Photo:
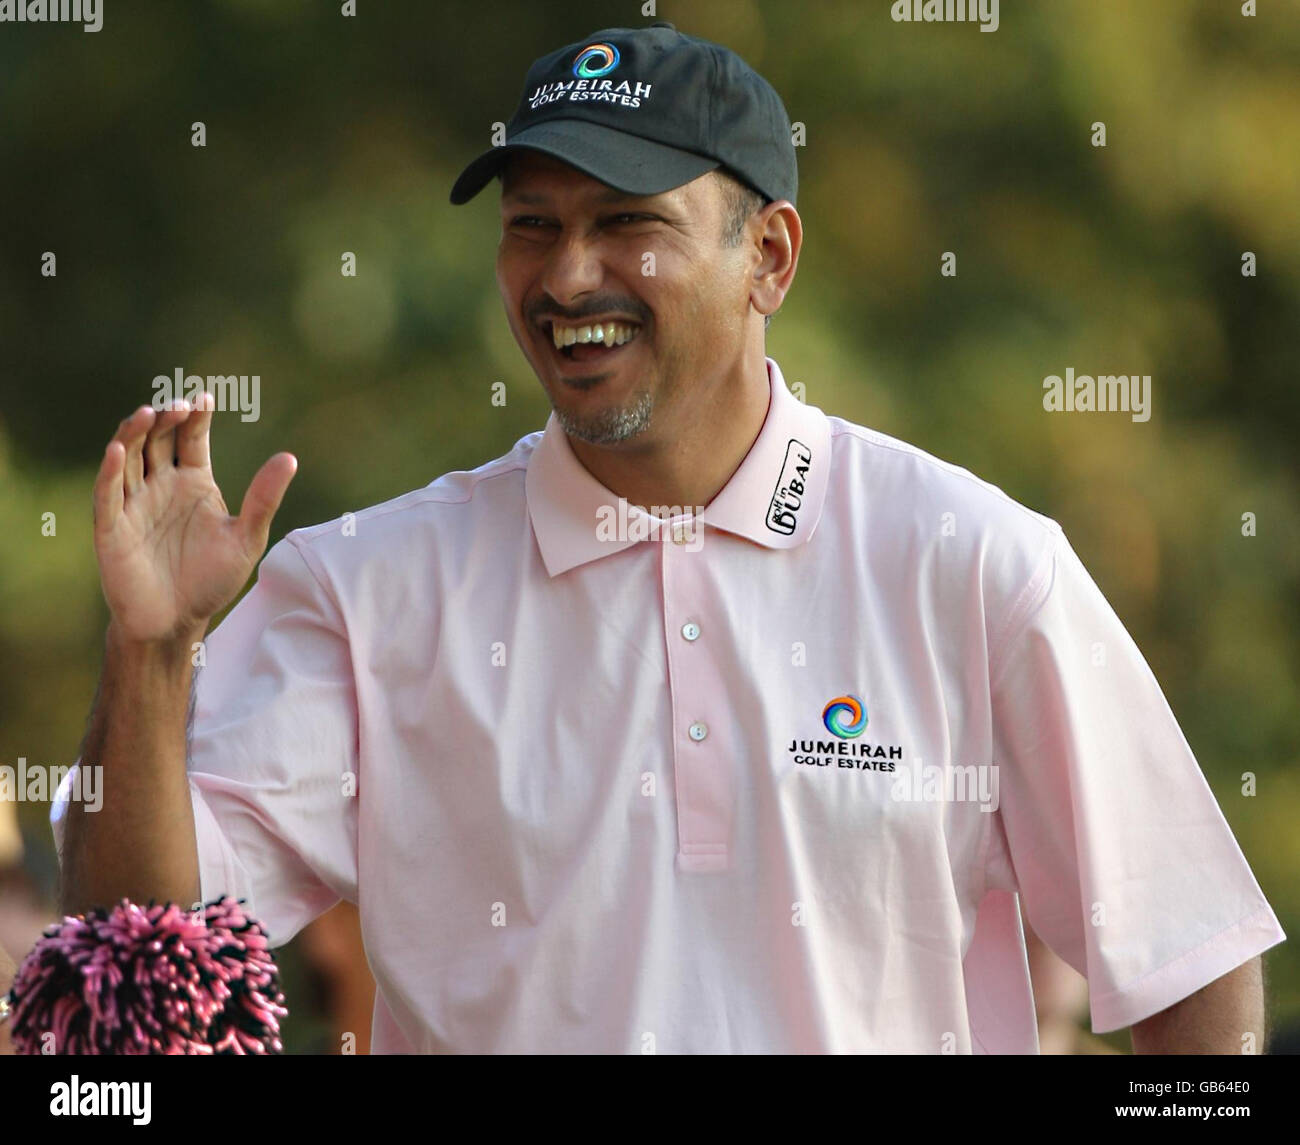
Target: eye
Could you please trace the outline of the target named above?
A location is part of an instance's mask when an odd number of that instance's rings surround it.
[[[543,221],[537,216],[520,216],[512,219],[510,225],[515,226],[523,226],[530,223]]]
[[[651,220],[655,217],[647,214],[635,213],[628,212],[620,214],[612,217],[612,221],[617,222],[623,220],[640,221]]]

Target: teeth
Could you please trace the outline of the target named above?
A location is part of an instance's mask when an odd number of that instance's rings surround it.
[[[615,322],[601,324],[574,326],[562,326],[552,323],[552,338],[556,349],[561,349],[569,345],[577,344],[598,343],[608,347],[623,344],[635,337],[639,327]]]

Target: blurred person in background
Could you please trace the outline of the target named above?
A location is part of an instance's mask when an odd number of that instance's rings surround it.
[[[301,931],[298,944],[318,987],[321,1000],[320,1011],[328,1025],[329,1052],[370,1053],[371,1025],[375,996],[375,983],[367,962],[358,909],[355,904],[341,901]]]
[[[23,865],[24,847],[20,829],[16,803],[0,798],[0,999],[11,987],[17,961],[39,940],[43,931],[55,918],[54,908],[42,902],[38,889]],[[11,1051],[7,1021],[0,1021],[0,1055]]]
[[[1088,1030],[1089,996],[1087,980],[1054,952],[1035,934],[1025,916],[1021,905],[1028,963],[1038,1027],[1039,1052],[1043,1055],[1112,1054],[1118,1052]]]
[[[15,803],[0,799],[0,946],[18,958],[33,946],[47,926],[57,920],[58,914],[54,903],[45,901],[37,883],[25,866],[25,850]],[[0,994],[7,990],[9,984],[0,974]]]

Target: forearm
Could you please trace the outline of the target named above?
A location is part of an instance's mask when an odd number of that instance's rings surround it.
[[[200,898],[196,837],[185,762],[189,694],[192,680],[191,645],[204,635],[201,629],[164,643],[138,644],[123,639],[112,623],[106,636],[104,665],[100,689],[81,758],[81,767],[101,766],[102,804],[97,811],[88,810],[79,799],[68,802],[62,858],[61,909],[68,914],[109,905],[124,897],[140,902],[172,900],[189,905]]]
[[[1134,1052],[1140,1054],[1171,1054],[1180,1053],[1223,1054],[1264,1053],[1264,1019],[1265,1013],[1261,961],[1257,956],[1180,1002],[1134,1025],[1131,1031]]]

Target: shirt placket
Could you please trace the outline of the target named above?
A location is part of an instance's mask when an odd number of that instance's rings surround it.
[[[682,872],[705,873],[728,869],[734,799],[734,732],[726,705],[726,689],[716,658],[718,631],[713,618],[702,615],[701,602],[705,600],[706,554],[702,524],[697,520],[684,525],[679,519],[664,529],[660,544],[663,606],[672,718],[672,739],[678,834],[677,867]]]

